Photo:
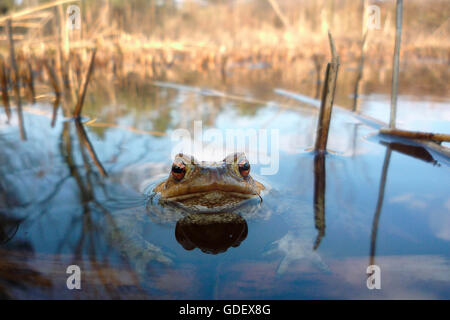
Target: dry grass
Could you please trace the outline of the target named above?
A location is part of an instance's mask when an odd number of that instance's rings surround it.
[[[16,54],[21,56],[23,61],[31,61],[37,80],[55,85],[55,76],[45,70],[53,70],[62,90],[62,83],[75,98],[84,73],[89,63],[90,50],[95,47],[97,51],[95,66],[103,79],[123,79],[131,73],[140,75],[144,79],[160,78],[176,70],[201,72],[214,71],[220,79],[226,76],[229,69],[235,74],[258,64],[263,64],[266,69],[279,70],[287,82],[293,77],[290,73],[301,74],[311,77],[305,68],[305,61],[310,61],[310,65],[323,66],[328,59],[327,30],[331,30],[335,39],[338,54],[345,65],[357,65],[361,52],[361,42],[364,26],[364,8],[372,2],[348,0],[275,0],[279,7],[279,13],[273,9],[274,0],[232,1],[211,1],[208,6],[192,0],[185,0],[181,6],[175,6],[174,2],[166,1],[164,6],[158,6],[155,1],[134,0],[129,2],[112,0],[94,1],[65,1],[42,4],[36,8],[19,8],[12,14]],[[449,27],[449,6],[445,0],[420,1],[411,0],[405,3],[401,58],[401,62],[421,61],[424,57],[445,64],[450,60]],[[391,65],[395,30],[395,1],[375,3],[381,7],[380,30],[369,30],[365,50],[366,68]],[[66,28],[65,11],[70,2],[80,5],[82,15],[81,30],[70,30]],[[6,57],[8,52],[7,42],[0,39],[0,52]],[[0,24],[7,19],[0,16]]]

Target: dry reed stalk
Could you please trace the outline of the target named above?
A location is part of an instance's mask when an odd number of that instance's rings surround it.
[[[398,89],[399,71],[399,60],[402,29],[403,0],[397,0],[396,7],[396,25],[395,44],[393,62],[392,90],[391,97],[391,105],[390,120],[389,125],[391,129],[395,129],[397,106]]]
[[[363,77],[363,72],[364,64],[366,41],[367,35],[367,31],[363,34],[363,38],[361,44],[361,51],[360,58],[358,66],[358,72],[355,84],[354,93],[353,104],[352,108],[353,112],[358,111],[359,91],[360,83]]]
[[[321,152],[325,152],[327,144],[328,137],[332,110],[336,85],[339,66],[339,56],[337,56],[336,51],[331,33],[328,33],[332,58],[331,62],[327,64],[327,69],[326,69],[324,85],[322,93],[322,98],[319,113],[318,123],[317,127],[316,136],[315,151]]]
[[[23,70],[24,72],[23,78],[27,85],[30,99],[30,100],[33,105],[36,101],[35,95],[34,78],[33,73],[32,66],[29,60],[23,62],[25,65]]]
[[[61,95],[57,94],[53,103],[53,109],[52,116],[51,127],[54,127],[56,122],[57,114],[58,109],[59,109],[60,100],[60,96]]]
[[[58,83],[58,87],[62,90],[64,87],[64,77],[63,70],[64,60],[62,48],[62,41],[61,34],[62,33],[58,32],[59,26],[59,21],[63,19],[60,17],[57,6],[54,9],[54,25],[53,23],[54,32],[56,36],[56,48],[57,46],[56,55],[56,72]]]
[[[95,57],[97,49],[95,47],[92,51],[91,57],[88,69],[86,74],[82,85],[79,91],[77,104],[73,113],[74,118],[80,118],[81,113],[84,102],[86,92],[87,88],[91,75],[94,65]]]
[[[62,55],[62,61],[61,70],[65,88],[70,90],[70,83],[68,73],[68,67],[69,63],[68,59],[69,55],[69,41],[68,30],[66,26],[66,22],[64,18],[65,16],[62,4],[57,6],[58,11],[59,23],[59,37]]]
[[[28,15],[38,13],[36,12],[41,11],[55,6],[73,2],[77,2],[80,0],[58,0],[60,1],[55,1],[48,3],[43,4],[36,7],[30,8],[25,9],[21,11],[13,13],[9,15],[4,17],[0,17],[0,23],[2,23],[10,19],[12,19],[16,20],[22,18],[23,18]]]
[[[26,135],[24,127],[22,105],[20,93],[20,79],[17,65],[15,57],[14,41],[12,35],[12,23],[11,19],[8,19],[6,24],[7,28],[7,33],[9,40],[10,62],[12,68],[13,78],[13,84],[16,98],[18,114],[19,122],[19,127],[21,138],[22,140],[26,140]]]
[[[74,73],[70,65],[69,64],[68,74],[68,78],[70,85],[70,89],[71,97],[72,101],[76,101],[77,94],[76,92],[76,88],[75,84],[76,84]]]
[[[10,109],[8,91],[8,83],[6,69],[4,60],[3,56],[0,55],[0,82],[2,97],[4,107],[7,118],[8,123],[9,122],[11,117],[11,113]]]
[[[49,78],[49,79],[54,90],[56,96],[58,97],[61,95],[61,91],[58,82],[57,77],[55,73],[51,67],[46,59],[44,59],[43,62],[45,68],[46,68]]]

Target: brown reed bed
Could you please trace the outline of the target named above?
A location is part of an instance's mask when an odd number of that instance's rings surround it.
[[[215,73],[221,81],[226,81],[228,71],[232,70],[234,75],[261,67],[267,74],[275,70],[288,83],[298,83],[308,78],[315,78],[313,96],[318,97],[321,87],[321,73],[325,66],[327,47],[326,30],[332,30],[341,64],[356,65],[359,71],[356,78],[355,95],[359,92],[358,87],[362,77],[362,68],[375,68],[391,64],[395,32],[395,7],[387,3],[380,4],[384,18],[380,30],[364,30],[364,12],[370,2],[340,1],[292,1],[288,0],[250,1],[234,6],[227,2],[204,6],[188,1],[180,8],[171,8],[168,4],[158,8],[153,1],[133,5],[126,2],[120,4],[110,1],[92,1],[61,0],[43,4],[34,8],[28,8],[0,17],[0,26],[6,26],[7,21],[11,21],[11,37],[4,33],[9,42],[0,41],[0,52],[17,60],[18,78],[26,88],[26,95],[32,104],[36,101],[36,87],[43,83],[59,98],[67,114],[80,117],[88,82],[91,77],[111,81],[125,81],[130,74],[137,75],[145,80],[166,79],[170,73],[180,69],[185,73]],[[411,30],[417,27],[410,17],[404,21],[402,49],[399,53],[400,59],[410,62],[425,57],[445,62],[449,60],[449,45],[446,26],[449,22],[435,13],[446,5],[438,0],[433,0],[433,5],[426,5],[435,15],[430,16],[441,25],[430,23],[413,37]],[[17,81],[11,81],[10,76],[14,74],[12,63],[0,64],[0,84],[5,83],[2,87],[2,100],[9,115],[9,87]],[[81,29],[69,29],[65,19],[65,11],[70,3],[81,6]],[[420,16],[421,7],[414,0],[405,5],[405,12],[427,21],[431,18]],[[315,72],[312,76],[299,66],[308,60]],[[291,73],[303,74],[303,79],[292,81]],[[12,45],[15,49],[12,55],[5,50]]]
[[[190,0],[180,7],[172,7],[169,3],[159,7],[153,0],[146,3],[119,3],[108,1],[79,1],[59,0],[19,11],[11,15],[15,42],[18,50],[23,50],[26,56],[33,55],[38,59],[53,59],[55,71],[59,81],[68,87],[80,74],[79,66],[88,64],[89,50],[97,46],[97,67],[107,76],[123,77],[126,73],[141,71],[145,77],[156,77],[176,64],[187,70],[203,71],[217,70],[222,74],[231,66],[250,66],[260,63],[275,69],[283,69],[301,59],[313,59],[327,52],[327,30],[331,29],[338,44],[337,51],[343,63],[358,60],[365,18],[364,13],[369,1],[297,1],[283,0],[242,2],[237,5],[225,2],[204,6]],[[444,14],[438,15],[439,9],[445,8],[445,3],[435,0],[425,6],[430,12],[430,17],[421,17],[424,4],[413,1],[405,7],[405,22],[401,58],[410,60],[428,58],[449,61],[448,21]],[[369,31],[365,51],[366,61],[390,64],[395,34],[395,6],[390,3],[379,3],[383,17],[379,30]],[[81,7],[81,30],[68,30],[66,23],[65,10],[71,3]],[[427,21],[427,28],[418,29],[416,19]],[[74,73],[71,63],[78,65],[78,70]],[[0,17],[0,24],[5,22],[6,17]]]

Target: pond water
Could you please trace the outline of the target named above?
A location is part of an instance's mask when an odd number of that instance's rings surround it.
[[[53,105],[45,102],[24,106],[27,141],[21,141],[15,117],[7,125],[4,113],[0,112],[0,253],[0,296],[12,298],[75,299],[99,298],[176,299],[309,299],[450,298],[450,180],[449,159],[378,136],[375,130],[338,109],[334,109],[328,146],[329,152],[325,157],[315,156],[310,150],[314,143],[317,112],[315,108],[276,93],[277,81],[257,86],[193,84],[187,77],[182,81],[129,81],[121,83],[94,82],[86,101],[83,126],[64,118],[60,107],[54,127],[50,127]],[[209,228],[194,223],[184,216],[165,215],[153,207],[146,207],[145,187],[169,175],[174,153],[182,146],[173,136],[181,127],[191,134],[201,124],[201,132],[225,136],[232,129],[253,129],[259,139],[267,142],[267,149],[255,148],[250,139],[245,145],[246,156],[255,158],[250,174],[271,188],[252,212],[233,212],[230,219],[218,222]],[[448,97],[432,95],[425,91],[399,96],[399,124],[402,128],[450,133],[450,106]],[[387,122],[390,96],[375,88],[360,97],[360,111]],[[221,160],[223,141],[215,140],[194,151],[199,160]],[[81,290],[69,290],[66,285],[68,265],[78,265],[81,270]],[[367,288],[367,266],[377,264],[381,270],[381,290]],[[337,104],[349,108],[350,90],[338,92]]]

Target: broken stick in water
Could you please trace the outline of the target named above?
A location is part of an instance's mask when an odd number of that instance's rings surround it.
[[[426,140],[438,142],[450,142],[450,135],[448,134],[443,134],[427,132],[407,131],[408,130],[391,129],[383,128],[378,131],[382,134],[390,135],[404,138],[415,139]]]
[[[326,69],[324,85],[322,93],[322,98],[319,112],[319,116],[317,128],[316,135],[315,151],[324,152],[326,151],[327,142],[329,130],[335,91],[339,66],[339,56],[337,56],[335,47],[334,42],[332,36],[330,32],[328,32],[329,39],[332,58],[332,61],[328,63]]]

